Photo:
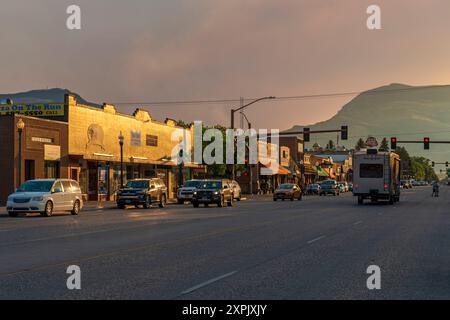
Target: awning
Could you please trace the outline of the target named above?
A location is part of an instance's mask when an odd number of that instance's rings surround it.
[[[317,169],[317,175],[320,177],[329,177],[328,171],[327,173],[322,167],[318,166]]]
[[[289,175],[293,173],[287,168],[282,166],[278,166],[278,171],[274,171],[272,168],[264,166],[264,167],[266,170],[270,170],[271,173],[268,174],[277,175]]]

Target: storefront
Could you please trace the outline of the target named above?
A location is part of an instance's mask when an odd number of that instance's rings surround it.
[[[0,145],[0,165],[2,168],[2,178],[0,184],[0,205],[4,205],[8,195],[14,191],[22,182],[32,179],[45,178],[69,178],[67,150],[68,152],[68,125],[64,122],[26,116],[18,114],[0,116],[0,134],[2,137],[2,142]],[[20,136],[19,133],[19,127],[23,127]],[[19,143],[19,135],[21,138],[21,143]],[[19,168],[19,158],[20,160],[20,171]]]

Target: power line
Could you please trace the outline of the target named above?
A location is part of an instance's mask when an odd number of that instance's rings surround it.
[[[280,101],[317,99],[339,97],[362,95],[374,95],[391,93],[437,89],[450,87],[450,85],[432,85],[430,86],[413,87],[390,89],[377,89],[366,91],[356,91],[342,92],[326,93],[303,95],[283,96],[273,98],[264,102],[275,101]],[[125,101],[121,102],[109,102],[110,104],[119,105],[151,105],[155,106],[162,105],[187,105],[210,104],[229,104],[240,103],[240,99],[209,99],[187,100],[164,101],[138,102],[129,102]],[[245,98],[243,102],[255,100],[257,98]]]

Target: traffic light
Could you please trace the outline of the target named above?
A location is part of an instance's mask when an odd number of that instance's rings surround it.
[[[310,128],[304,128],[303,130],[303,134],[304,142],[309,142],[310,140]]]
[[[423,139],[424,145],[424,150],[429,150],[430,148],[430,138],[426,137]]]
[[[448,163],[449,165],[448,160],[445,164],[446,167],[448,167]]]
[[[392,150],[396,150],[397,148],[397,138],[395,137],[391,137],[391,148]]]
[[[249,170],[248,159],[245,159],[244,162],[245,167],[244,168],[244,173],[243,173],[245,177],[249,176]]]
[[[341,140],[348,140],[348,126],[341,126]]]

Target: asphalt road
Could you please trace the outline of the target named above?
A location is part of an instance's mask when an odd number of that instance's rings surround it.
[[[188,205],[171,205],[166,208],[114,210],[110,209],[83,213],[79,216],[59,215],[48,218],[37,216],[10,218],[3,213],[0,217],[0,299],[450,299],[450,230],[449,189],[443,185],[440,198],[430,198],[431,187],[420,187],[402,192],[401,202],[394,205],[382,204],[357,205],[350,193],[336,197],[305,196],[304,201],[273,201],[269,198],[261,198],[235,203],[235,207],[219,208],[215,207],[195,209]],[[81,269],[81,290],[68,290],[66,286],[67,275],[66,270],[69,265],[78,265]],[[366,283],[369,276],[366,272],[369,265],[378,265],[381,271],[381,290],[368,290]]]

